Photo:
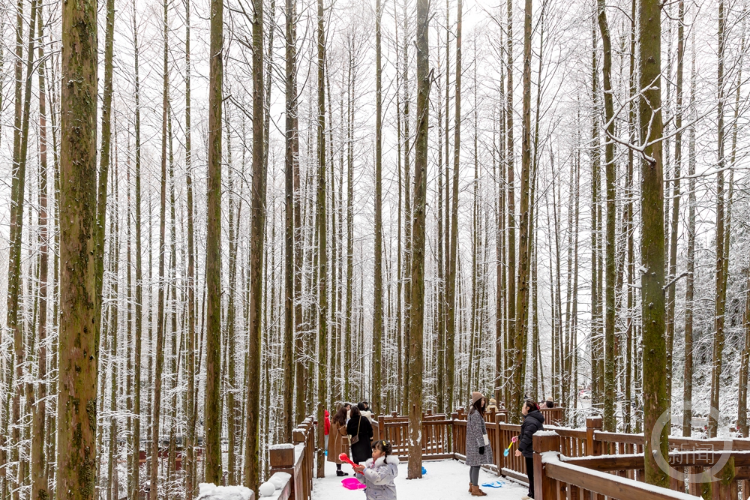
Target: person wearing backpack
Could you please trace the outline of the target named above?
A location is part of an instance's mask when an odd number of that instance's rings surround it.
[[[373,436],[373,430],[369,420],[361,415],[358,407],[351,406],[350,420],[347,424],[347,433],[350,437],[351,453],[351,457],[353,462],[358,464],[366,461],[372,457],[371,443]]]

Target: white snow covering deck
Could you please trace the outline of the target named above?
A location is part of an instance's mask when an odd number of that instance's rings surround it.
[[[464,498],[472,498],[468,491],[469,485],[469,467],[456,460],[424,461],[423,465],[427,472],[420,480],[407,480],[407,463],[402,461],[399,465],[399,475],[395,481],[399,499],[454,500]],[[363,490],[348,491],[341,483],[344,478],[336,476],[335,464],[326,461],[326,478],[314,479],[313,500],[364,500]],[[479,476],[480,487],[487,493],[488,500],[493,498],[505,500],[521,500],[527,493],[527,487],[482,469]],[[491,483],[499,480],[505,483],[501,488],[482,487],[482,483]],[[349,473],[352,478],[352,467],[344,463],[342,470]]]

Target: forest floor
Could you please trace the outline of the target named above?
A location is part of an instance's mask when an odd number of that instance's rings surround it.
[[[469,474],[469,468],[461,462],[454,460],[424,462],[423,466],[427,472],[420,480],[407,480],[407,463],[403,460],[399,465],[399,474],[395,481],[398,497],[404,499],[453,500],[463,498],[472,498],[468,492]],[[326,477],[314,480],[312,500],[344,500],[348,499],[357,500],[364,500],[363,490],[347,490],[341,483],[344,478],[336,476],[335,464],[326,461]],[[484,470],[480,470],[479,485],[499,481],[504,484],[499,488],[481,487],[487,494],[487,498],[496,498],[506,500],[520,500],[527,492],[527,487]],[[351,467],[345,464],[341,468],[351,476]]]

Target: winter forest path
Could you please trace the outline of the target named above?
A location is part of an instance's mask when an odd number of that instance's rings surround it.
[[[407,463],[403,460],[399,465],[399,474],[395,481],[398,497],[405,499],[452,500],[471,497],[468,492],[469,474],[469,468],[461,462],[456,460],[441,460],[439,461],[427,461],[422,464],[427,472],[420,480],[407,480]],[[326,462],[326,477],[314,480],[312,500],[362,500],[364,496],[362,490],[348,490],[340,483],[344,478],[336,476],[336,468],[334,463]],[[480,473],[479,485],[502,480],[503,486],[499,488],[482,487],[487,494],[487,499],[496,498],[506,500],[520,500],[527,492],[527,488],[506,478],[498,477],[495,473],[482,469]],[[345,464],[341,468],[352,476],[351,467]]]

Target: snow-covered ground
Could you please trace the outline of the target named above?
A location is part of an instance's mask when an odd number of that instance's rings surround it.
[[[399,475],[395,481],[399,499],[409,500],[414,499],[445,500],[452,500],[464,498],[472,498],[468,491],[469,483],[469,468],[461,462],[453,460],[423,462],[427,473],[420,480],[406,480],[407,465],[404,461],[399,466]],[[343,478],[336,476],[335,464],[326,461],[326,478],[314,479],[313,500],[364,500],[365,496],[363,490],[348,491],[341,483]],[[500,477],[488,471],[480,470],[479,484],[501,481],[505,484],[499,488],[481,487],[487,494],[488,499],[494,498],[506,500],[520,500],[527,492],[527,487]],[[352,468],[346,464],[341,467],[345,472],[352,473]]]

